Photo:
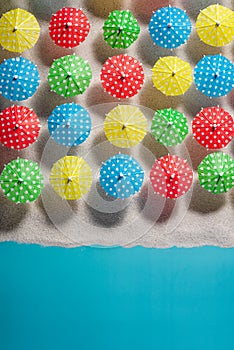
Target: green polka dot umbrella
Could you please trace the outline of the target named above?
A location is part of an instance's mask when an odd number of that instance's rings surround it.
[[[181,113],[171,108],[163,109],[156,111],[153,118],[151,127],[151,131],[156,140],[162,144],[166,146],[174,146],[183,142],[184,139],[188,133],[188,125],[186,117]]]
[[[123,11],[113,10],[110,14],[106,21],[104,22],[103,31],[104,39],[107,43],[107,44],[113,48],[126,49],[137,39],[140,32],[140,27],[136,19],[129,10]]]
[[[234,185],[234,160],[227,154],[220,152],[212,153],[206,156],[202,161],[198,167],[198,174],[200,185],[207,190],[212,193],[217,194],[223,193],[229,191]]]
[[[17,158],[6,165],[0,177],[0,182],[4,195],[10,200],[17,203],[23,203],[32,202],[37,199],[40,194],[43,187],[43,177],[40,170],[38,164],[30,160],[19,158]]]
[[[83,94],[90,84],[92,76],[92,72],[90,66],[87,61],[80,57],[74,54],[70,55],[64,56],[55,60],[54,61],[49,71],[48,80],[51,90],[62,96],[66,98],[72,97],[81,94]]]

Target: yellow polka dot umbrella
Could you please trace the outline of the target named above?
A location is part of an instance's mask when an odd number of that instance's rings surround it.
[[[69,200],[76,200],[88,192],[91,186],[92,182],[92,172],[90,166],[85,162],[83,158],[74,156],[67,156],[58,160],[53,166],[51,170],[50,177],[50,183],[57,194],[64,199]]]
[[[171,96],[175,96],[184,94],[189,88],[192,83],[193,79],[192,75],[193,71],[189,63],[180,59],[180,58],[173,56],[167,56],[159,59],[155,64],[152,70],[152,78],[154,86],[159,90],[166,95]]]
[[[196,25],[196,29],[199,36],[202,41],[209,45],[218,47],[223,46],[233,41],[234,33],[234,12],[230,9],[226,7],[217,4],[211,5],[201,11],[197,18]]]
[[[8,50],[12,52],[17,52],[21,53],[28,49],[32,48],[38,40],[40,32],[40,27],[37,20],[34,15],[27,11],[19,8],[17,8],[7,12],[3,14],[0,20],[0,42],[3,47]]]
[[[144,137],[147,131],[147,127],[148,125],[147,120],[139,108],[135,106],[129,105],[118,105],[107,114],[104,123],[104,129],[106,136],[111,143],[118,147],[125,148],[136,146]]]

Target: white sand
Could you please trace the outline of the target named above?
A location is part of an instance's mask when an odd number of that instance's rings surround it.
[[[43,0],[15,1],[0,2],[1,13],[15,7],[22,7],[34,13],[39,20],[42,28],[40,39],[34,48],[23,55],[35,62],[38,66],[42,80],[39,90],[33,97],[22,104],[33,108],[40,118],[42,126],[39,140],[25,151],[18,152],[1,147],[1,171],[5,164],[18,156],[25,157],[40,162],[45,178],[45,186],[41,198],[29,205],[15,205],[0,195],[0,241],[12,241],[71,247],[81,245],[129,246],[140,245],[148,247],[187,247],[209,245],[228,247],[234,246],[233,214],[234,210],[234,189],[227,194],[213,195],[202,189],[198,184],[196,171],[198,165],[208,152],[195,142],[191,135],[191,119],[201,108],[218,104],[233,114],[233,106],[234,90],[226,97],[219,99],[210,99],[196,90],[195,83],[182,97],[166,97],[155,89],[152,84],[150,70],[159,57],[171,54],[170,50],[162,49],[153,45],[148,33],[147,26],[153,9],[168,4],[168,1],[118,0],[89,0],[77,1]],[[145,182],[141,192],[128,201],[111,201],[100,189],[98,182],[98,171],[103,160],[120,151],[108,143],[101,127],[105,114],[119,102],[104,92],[99,79],[100,69],[107,58],[123,51],[110,49],[102,37],[102,25],[110,10],[121,9],[131,9],[139,21],[142,30],[139,39],[126,52],[140,60],[144,66],[146,81],[140,93],[126,102],[140,106],[150,121],[155,110],[160,108],[173,107],[185,113],[190,125],[190,134],[182,146],[169,150],[188,159],[192,164],[195,176],[193,189],[185,196],[176,201],[169,200],[165,201],[158,196],[153,194],[148,181],[149,170],[155,158],[167,154],[167,149],[153,141],[149,133],[140,146],[126,152],[135,156],[146,171]],[[47,129],[47,119],[55,106],[70,101],[76,102],[89,109],[94,127],[90,137],[83,145],[71,150],[70,154],[82,155],[92,166],[94,175],[94,184],[89,194],[82,200],[70,203],[60,200],[48,183],[49,170],[54,161],[67,154],[68,150],[57,146],[51,140],[47,143],[49,136]],[[93,77],[90,87],[83,95],[67,100],[50,91],[47,81],[49,67],[53,59],[74,52],[89,61],[93,72]],[[55,46],[49,36],[47,27],[52,13],[64,6],[70,5],[83,8],[91,22],[91,31],[86,41],[74,50],[66,50]],[[188,61],[193,67],[204,54],[215,54],[221,52],[233,61],[234,45],[231,44],[222,49],[210,47],[201,42],[194,29],[187,44],[174,51],[179,57]],[[195,0],[173,1],[173,3],[185,9],[193,22],[201,9],[216,1]],[[0,60],[14,56],[9,52],[0,50]],[[234,157],[234,141],[224,151]],[[10,105],[9,101],[1,97],[0,102],[1,110]],[[222,1],[223,5],[233,6],[234,1]]]

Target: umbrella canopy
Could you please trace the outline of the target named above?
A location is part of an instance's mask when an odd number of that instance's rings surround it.
[[[80,9],[67,7],[64,7],[54,14],[52,15],[49,26],[49,32],[50,36],[55,43],[59,46],[67,48],[72,48],[77,46],[81,44],[85,40],[89,33],[90,29],[90,24],[88,19],[84,12]]]
[[[23,203],[32,202],[37,199],[41,192],[43,187],[43,177],[40,169],[37,163],[27,159],[17,158],[6,165],[0,177],[0,182],[4,195],[10,200],[17,203]]]
[[[39,73],[36,65],[29,60],[25,58],[21,57],[17,57],[4,60],[0,65],[0,93],[6,98],[13,101],[20,101],[25,100],[34,95],[39,85],[40,81]]]
[[[67,156],[58,160],[52,167],[49,180],[55,192],[62,198],[68,200],[76,200],[88,192],[92,184],[92,172],[90,166],[85,162],[83,158],[75,156]]]
[[[207,155],[198,166],[198,176],[200,185],[208,191],[213,193],[218,194],[226,192],[231,189],[234,185],[234,160],[227,154],[220,152],[217,152]]]
[[[125,49],[129,47],[134,41],[136,41],[140,32],[140,27],[136,19],[129,10],[123,11],[114,10],[110,14],[106,21],[104,22],[103,31],[104,39],[107,43],[107,44],[113,48]]]
[[[17,52],[21,53],[28,49],[32,48],[36,43],[39,37],[40,33],[40,27],[34,15],[25,10],[17,8],[7,12],[3,14],[0,20],[0,44],[6,49],[13,52]]]
[[[143,139],[146,134],[148,124],[147,120],[139,108],[131,105],[118,105],[107,114],[104,123],[104,129],[106,136],[111,143],[118,147],[126,148],[135,146]]]
[[[183,94],[187,91],[192,83],[193,79],[192,74],[192,69],[189,63],[184,61],[177,57],[173,56],[167,56],[159,59],[155,64],[152,70],[152,78],[154,86],[159,90],[166,95],[171,96],[175,96]]]
[[[38,137],[40,129],[40,123],[38,118],[34,111],[24,106],[18,106],[14,105],[3,110],[0,114],[0,142],[5,146],[14,149],[20,150],[25,148],[35,142]]]
[[[144,172],[141,166],[135,159],[128,155],[124,154],[118,154],[108,159],[104,162],[100,171],[100,183],[105,192],[109,195],[116,198],[127,198],[137,193],[140,189],[143,183],[144,177]]]
[[[219,149],[227,146],[229,142],[233,140],[234,134],[234,121],[232,117],[228,112],[223,109],[219,107],[210,107],[208,108],[203,108],[194,118],[192,122],[192,127],[193,135],[198,142],[203,146],[209,149]]]
[[[182,143],[188,133],[188,125],[186,117],[180,112],[171,108],[163,109],[156,111],[153,118],[151,127],[151,131],[156,140],[166,146],[174,146],[178,144]]]
[[[48,120],[48,127],[50,134],[55,141],[60,144],[71,147],[76,146],[84,142],[88,137],[90,133],[92,124],[90,116],[87,110],[81,106],[77,104],[73,103],[67,103],[56,107],[52,112]]]
[[[113,56],[107,59],[105,63],[102,68],[100,78],[101,78],[101,82],[106,92],[117,98],[127,98],[132,97],[137,94],[143,85],[144,81],[144,73],[142,65],[138,60],[131,56],[124,54],[120,54],[122,55]]]
[[[190,188],[192,184],[193,178],[193,172],[189,164],[186,160],[175,155],[168,155],[157,159],[152,168],[150,174],[150,180],[154,191],[162,196],[167,198],[171,198],[175,199],[185,194]]]
[[[194,69],[194,77],[195,83],[199,91],[210,97],[218,97],[227,95],[232,89],[234,85],[234,65],[227,57],[220,55],[212,55],[204,56],[197,64]]]
[[[172,49],[178,47],[183,44],[187,41],[190,35],[192,29],[192,25],[190,20],[186,13],[182,9],[174,7],[168,6],[167,7],[163,7],[154,12],[149,23],[149,29],[150,35],[155,44],[162,47]]]
[[[80,57],[74,54],[70,55],[64,56],[55,60],[54,61],[49,71],[48,80],[51,90],[64,97],[71,97],[75,96],[79,94],[83,94],[90,84],[92,76],[92,72],[90,66],[87,61]]]
[[[211,5],[201,11],[197,18],[196,25],[196,29],[199,36],[202,41],[209,45],[218,47],[223,46],[233,41],[234,33],[234,12],[230,9],[226,7],[217,4]]]

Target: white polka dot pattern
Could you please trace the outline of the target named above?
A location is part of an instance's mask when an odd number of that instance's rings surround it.
[[[144,178],[144,172],[142,168],[138,162],[133,158],[128,155],[123,154],[119,154],[112,157],[105,161],[100,171],[100,183],[105,192],[109,195],[116,198],[127,198],[137,193],[140,189],[142,185]]]
[[[64,7],[54,14],[51,19],[49,26],[49,32],[52,39],[57,45],[63,47],[68,48],[72,48],[77,46],[81,44],[85,40],[89,33],[90,29],[90,24],[87,17],[84,12],[80,9],[72,8],[68,7]]]
[[[136,19],[129,10],[123,11],[114,10],[110,14],[108,18],[104,23],[103,29],[104,33],[104,40],[113,48],[119,48],[126,49],[137,39],[140,32],[140,27]]]
[[[34,111],[24,106],[12,106],[3,110],[0,114],[0,142],[5,146],[14,149],[23,149],[27,147],[36,141],[38,137],[40,129],[40,123],[38,118]]]
[[[121,55],[109,57],[102,68],[100,78],[101,78],[101,82],[106,92],[117,98],[128,98],[132,97],[137,94],[143,85],[144,81],[144,73],[142,65],[138,60],[130,56],[125,54],[121,54]]]
[[[174,199],[179,197],[185,194],[190,188],[192,184],[193,178],[193,172],[190,166],[186,160],[175,155],[167,155],[156,160],[151,170],[150,175],[150,180],[154,191],[164,197]]]
[[[17,203],[23,203],[32,202],[37,199],[41,192],[43,187],[43,177],[40,170],[38,164],[30,160],[19,158],[17,158],[6,165],[0,177],[0,182],[4,195],[10,200]]]
[[[76,146],[84,142],[88,137],[90,133],[91,129],[91,119],[89,114],[87,110],[81,106],[74,103],[67,103],[56,107],[53,111],[48,120],[48,128],[51,135],[54,140],[58,143],[68,147]]]
[[[193,119],[192,124],[193,135],[200,144],[208,149],[219,149],[227,146],[231,142],[234,137],[234,121],[232,117],[228,112],[223,109],[219,107],[211,107],[207,108],[203,108]]]
[[[6,98],[13,101],[20,101],[25,100],[34,95],[39,85],[40,81],[39,73],[35,64],[34,64],[29,60],[25,58],[21,57],[18,57],[5,60],[0,64],[0,93]]]
[[[188,125],[186,117],[181,113],[171,108],[166,108],[168,109],[157,110],[154,115],[151,127],[151,131],[156,140],[166,146],[174,146],[178,144],[182,143],[188,133]]]
[[[147,120],[139,108],[134,106],[128,105],[118,105],[107,114],[104,123],[104,129],[106,136],[111,143],[118,147],[124,148],[133,147],[137,145],[141,141],[142,141],[146,134],[148,124]]]
[[[150,35],[153,41],[159,46],[166,48],[172,49],[178,47],[183,44],[187,41],[192,29],[191,21],[185,12],[178,8],[169,6],[161,8],[154,12],[149,23],[149,29]]]
[[[198,90],[206,95],[214,98],[227,95],[231,91],[234,86],[234,65],[227,57],[220,55],[209,55],[205,56],[199,61],[194,69],[194,79]]]
[[[74,156],[67,156],[58,160],[53,166],[51,170],[50,177],[50,183],[57,194],[62,198],[68,200],[76,200],[80,198],[89,191],[92,184],[92,172],[90,166],[85,162],[83,158]]]
[[[234,160],[227,154],[220,152],[215,152],[217,153],[212,153],[206,156],[198,166],[198,174],[200,185],[208,191],[217,194],[223,193],[229,191],[234,185]]]
[[[79,94],[83,94],[90,84],[92,77],[92,72],[90,67],[87,61],[80,57],[74,54],[70,55],[64,56],[55,60],[54,61],[49,71],[48,80],[51,90],[64,97],[73,97]]]

